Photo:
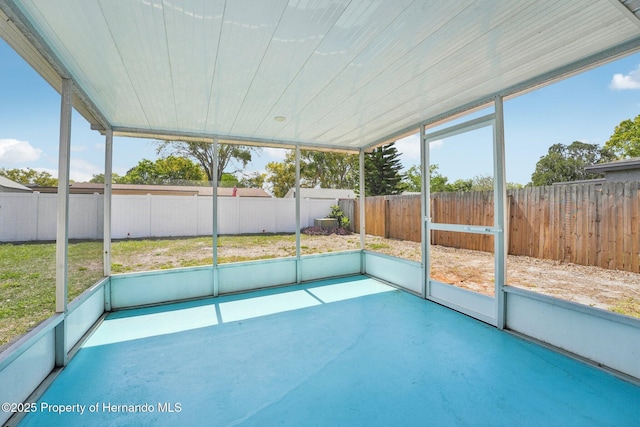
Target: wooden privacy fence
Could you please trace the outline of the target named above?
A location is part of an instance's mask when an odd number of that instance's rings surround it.
[[[513,254],[640,273],[640,182],[635,182],[619,183],[580,184],[557,186],[533,187],[509,191],[507,205],[508,254]],[[365,215],[366,233],[385,237],[420,242],[420,195],[370,197],[366,199]],[[493,192],[468,192],[464,193],[436,193],[431,196],[431,217],[433,222],[482,226],[493,226]],[[493,236],[467,233],[432,231],[431,244],[452,247],[493,252]],[[344,212],[349,214],[354,230],[359,230],[359,211],[358,200],[340,200]]]

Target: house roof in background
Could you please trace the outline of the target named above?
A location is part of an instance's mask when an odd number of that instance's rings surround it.
[[[9,179],[3,176],[0,176],[0,186],[2,187],[9,188],[15,190],[29,192],[33,191],[30,188]]]
[[[357,197],[355,191],[350,189],[341,189],[319,188],[300,188],[300,192],[301,198],[324,199],[352,199]],[[291,188],[285,195],[284,198],[291,198],[295,197],[295,188]]]
[[[190,139],[283,146],[295,145],[346,150],[366,149],[414,132],[422,123],[430,124],[490,104],[496,96],[513,96],[640,49],[640,19],[633,13],[635,1],[549,0],[412,1],[324,0],[309,2],[274,0],[239,2],[220,0],[115,2],[95,0],[0,0],[0,35],[59,92],[64,77],[75,82],[74,107],[97,129],[113,128],[114,134],[165,139]]]
[[[585,167],[585,172],[596,173],[603,173],[615,171],[632,170],[640,170],[640,157],[635,158],[619,160],[617,161],[592,165]]]
[[[213,192],[212,187],[208,186],[148,185],[133,184],[112,184],[112,194],[117,195],[142,195],[151,194],[155,195],[206,196],[212,196]],[[90,194],[97,193],[102,194],[104,191],[104,185],[99,183],[72,183],[70,186],[70,194]],[[262,189],[254,188],[237,188],[236,197],[272,197],[267,192]],[[233,197],[233,188],[218,187],[218,196],[223,197]],[[57,187],[38,187],[34,186],[30,190],[37,191],[44,193],[57,193]]]

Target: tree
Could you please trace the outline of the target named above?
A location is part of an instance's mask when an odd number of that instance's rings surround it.
[[[18,183],[25,185],[36,185],[42,187],[57,187],[58,183],[58,179],[53,177],[49,172],[43,171],[38,171],[30,168],[18,169],[19,168],[10,169],[0,168],[0,175]]]
[[[438,172],[439,166],[433,163],[430,167],[430,189],[431,193],[444,192],[490,191],[493,191],[493,177],[486,175],[478,175],[471,179],[459,179],[452,183],[448,183],[448,178],[442,175]],[[421,192],[421,176],[420,169],[416,164],[408,169],[403,178],[403,182],[406,191],[417,192]],[[515,189],[524,187],[520,184],[506,182],[507,189]]]
[[[272,190],[272,194],[276,197],[284,197],[289,190],[295,186],[295,164],[291,164],[286,162],[271,162],[266,165],[266,168],[268,175],[266,181],[271,184]]]
[[[92,178],[89,182],[94,183],[104,183],[105,179],[104,174],[94,174]],[[123,178],[118,175],[119,174],[113,173],[112,174],[112,182],[115,183],[121,183],[121,182]]]
[[[204,169],[208,181],[212,181],[213,177],[214,161],[214,157],[213,144],[206,142],[166,141],[160,141],[160,145],[156,150],[158,154],[165,155],[169,154],[189,158],[194,160]],[[252,153],[261,151],[261,147],[225,144],[218,144],[218,171],[217,175],[218,181],[221,181],[223,174],[228,173],[234,174],[245,168],[252,159]],[[238,163],[241,167],[230,171],[229,169],[233,163]]]
[[[370,196],[398,194],[402,192],[402,175],[400,174],[401,166],[398,153],[394,142],[385,146],[376,148],[365,156],[365,195]]]
[[[404,174],[403,179],[403,183],[405,191],[412,192],[421,192],[422,187],[422,183],[421,170],[419,166],[413,164]],[[437,165],[431,165],[431,167],[436,166],[437,168]]]
[[[189,183],[198,182],[202,183],[203,185],[207,183],[205,174],[201,167],[190,160],[183,157],[167,156],[169,157],[157,159],[154,163],[147,159],[143,159],[135,166],[129,170],[126,174],[119,182],[131,184],[151,184],[156,185],[179,184],[188,181]]]
[[[240,187],[239,181],[237,177],[235,175],[227,173],[224,173],[221,178],[218,182],[218,186],[221,187],[225,187],[229,188],[234,187]]]
[[[420,167],[416,165],[410,167],[404,175],[403,180],[403,184],[406,191],[415,192],[421,192],[422,186],[422,180]],[[450,191],[448,188],[448,178],[442,175],[438,171],[439,167],[436,163],[429,166],[430,174],[430,189],[431,193]]]
[[[609,148],[601,148],[596,144],[587,144],[579,141],[575,141],[567,146],[563,144],[555,144],[550,147],[547,155],[541,157],[531,178],[534,186],[550,185],[557,182],[564,182],[596,178],[599,175],[591,174],[587,174],[584,170],[586,166],[598,163],[606,162],[614,160],[615,156]]]
[[[356,187],[358,179],[358,157],[351,154],[305,150],[301,150],[300,157],[300,187],[305,188],[343,188],[350,189]],[[291,150],[286,154],[283,162],[271,162],[266,167],[268,175],[265,180],[274,186],[274,196],[283,197],[289,190],[295,186],[295,151]]]
[[[258,172],[254,172],[244,176],[240,181],[240,186],[247,188],[258,188],[262,189],[266,181],[267,174]]]
[[[640,157],[640,115],[637,115],[633,121],[628,119],[621,122],[615,129],[614,133],[606,143],[604,147],[612,151],[618,159],[627,158]]]
[[[356,187],[358,181],[359,169],[359,163],[357,155],[341,153],[305,150],[301,150],[301,180],[303,180],[306,187],[312,188],[318,186],[325,188],[352,189]],[[295,153],[291,152],[292,157],[291,161],[295,162]]]

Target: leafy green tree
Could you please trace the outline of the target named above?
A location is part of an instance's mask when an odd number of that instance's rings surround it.
[[[405,191],[416,192],[420,192],[422,183],[421,171],[419,165],[413,165],[405,173],[403,177],[403,184],[405,187]],[[431,164],[429,168],[430,170],[430,189],[431,193],[450,191],[449,189],[448,178],[442,175],[438,172],[439,166],[436,164]]]
[[[398,194],[402,192],[402,176],[400,172],[402,168],[397,150],[394,142],[385,146],[376,148],[365,156],[365,194],[368,196],[387,195]]]
[[[169,154],[192,159],[198,163],[204,170],[208,181],[212,181],[214,166],[214,155],[213,144],[206,142],[170,141],[159,141],[160,145],[156,150],[158,154],[165,155]],[[252,159],[252,153],[261,153],[261,147],[225,144],[218,144],[218,178],[220,182],[224,173],[229,173],[234,174],[244,169]],[[236,169],[229,169],[235,164]]]
[[[585,173],[586,166],[598,163],[607,162],[616,159],[610,148],[601,148],[596,144],[587,144],[579,141],[575,141],[569,145],[559,144],[555,144],[550,147],[547,155],[541,157],[531,178],[534,186],[550,185],[557,182],[564,182],[596,178],[598,175]]]
[[[612,151],[618,159],[640,157],[640,115],[637,115],[633,121],[628,119],[621,122],[615,129],[614,133],[606,143],[604,147]]]
[[[92,178],[89,182],[94,183],[104,183],[105,179],[104,174],[94,174]],[[121,183],[122,179],[117,173],[112,173],[112,182],[115,183]]]
[[[459,179],[451,183],[446,183],[444,191],[447,192],[467,192],[474,191],[473,186],[473,179]]]
[[[266,165],[268,176],[265,180],[271,185],[272,193],[275,197],[284,197],[289,190],[295,186],[295,164],[284,162],[271,162]]]
[[[488,191],[493,191],[493,177],[484,175],[479,175],[471,179],[459,179],[452,183],[448,183],[448,178],[442,175],[438,172],[439,166],[433,163],[430,167],[430,187],[431,193],[444,192]],[[421,176],[419,167],[414,165],[408,169],[403,178],[406,191],[417,192],[421,192]],[[520,184],[507,182],[506,189],[515,189],[524,187]]]
[[[493,191],[494,187],[494,180],[492,176],[486,175],[477,175],[472,179],[467,181],[470,183],[470,190],[461,190],[464,191]],[[518,183],[506,182],[506,189],[516,189],[523,188],[523,185]]]
[[[403,183],[405,191],[412,192],[421,192],[422,184],[421,170],[419,166],[413,165],[404,173],[403,178]],[[431,165],[431,167],[436,166],[437,168],[437,165]]]
[[[318,186],[325,188],[352,189],[357,185],[359,172],[359,165],[358,156],[351,154],[305,150],[301,150],[301,180],[304,181],[304,186],[312,188]],[[291,161],[295,164],[295,153],[291,153]]]
[[[12,169],[0,168],[0,175],[23,185],[36,185],[42,187],[57,187],[58,183],[58,179],[53,177],[51,174],[45,171],[39,171],[29,168],[22,168],[24,169],[16,168]]]
[[[240,181],[240,186],[247,188],[263,188],[267,178],[267,173],[254,172],[244,176]]]
[[[300,157],[300,187],[305,188],[355,188],[358,180],[358,157],[351,154],[305,150],[301,150]],[[274,196],[283,197],[289,190],[295,186],[295,151],[291,150],[286,154],[283,162],[271,162],[266,167],[268,176],[264,179],[273,186]]]
[[[240,183],[238,179],[235,175],[227,173],[224,173],[221,178],[217,185],[220,187],[241,187]]]
[[[130,169],[120,181],[121,183],[136,184],[152,184],[157,185],[178,184],[186,182],[192,183],[199,182],[204,185],[207,183],[206,176],[201,167],[190,160],[183,157],[167,156],[169,157],[157,159],[155,162],[145,159],[141,160],[137,165]]]
[[[432,164],[430,167],[430,192],[433,193],[451,191],[448,188],[448,178],[444,176],[438,172],[439,166],[436,164]]]

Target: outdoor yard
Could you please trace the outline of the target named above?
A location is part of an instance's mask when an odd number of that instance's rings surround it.
[[[640,274],[563,263],[520,256],[508,256],[506,283],[544,294],[631,316],[640,317]],[[0,244],[0,349],[50,316],[55,310],[55,243],[34,243],[30,244]],[[185,267],[210,264],[212,258],[211,237],[174,239],[126,240],[112,242],[112,272],[117,273]],[[431,246],[431,274],[434,279],[479,292],[492,295],[494,284],[493,257],[490,253],[437,246]],[[247,235],[243,236],[219,236],[218,241],[219,263],[295,256],[295,235]],[[73,243],[69,244],[69,302],[102,277],[102,241]],[[303,234],[301,238],[302,255],[358,249],[359,235],[310,236]],[[372,236],[367,236],[367,249],[419,262],[421,261],[420,243]]]

